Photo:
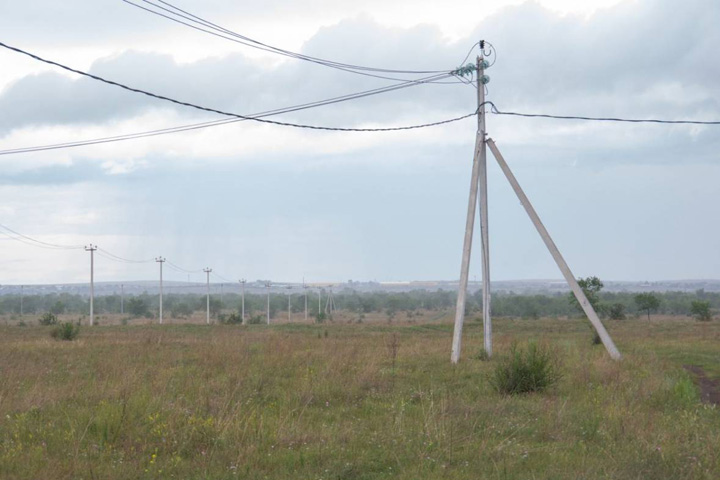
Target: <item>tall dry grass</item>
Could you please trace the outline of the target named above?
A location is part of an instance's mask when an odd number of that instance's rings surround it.
[[[54,342],[45,327],[0,327],[0,470],[2,478],[407,478],[720,478],[720,412],[702,404],[680,365],[693,360],[711,372],[719,367],[718,324],[702,328],[694,322],[610,323],[609,328],[626,358],[613,363],[599,346],[592,347],[590,331],[582,322],[497,320],[494,358],[489,361],[471,360],[482,344],[480,325],[467,324],[463,361],[453,368],[449,361],[451,327],[447,323],[255,326],[251,327],[178,325],[85,328],[75,342]],[[557,385],[545,394],[504,396],[494,392],[488,380],[498,359],[507,354],[512,343],[539,340],[555,346],[561,358],[563,376]]]

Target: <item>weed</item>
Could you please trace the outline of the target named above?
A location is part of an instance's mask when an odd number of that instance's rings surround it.
[[[490,356],[487,351],[483,348],[481,348],[477,353],[474,358],[477,360],[482,361],[486,361],[490,360]]]
[[[57,319],[56,315],[50,312],[47,312],[41,316],[38,321],[40,325],[46,326],[55,325],[57,324]]]
[[[557,382],[560,377],[556,353],[545,346],[541,346],[534,342],[529,342],[526,348],[519,347],[516,343],[512,345],[509,356],[501,360],[495,369],[491,381],[492,385],[500,394],[519,394],[533,392],[542,392]]]
[[[73,341],[79,334],[80,326],[69,322],[63,322],[56,325],[51,332],[51,337],[59,340]]]
[[[625,320],[626,318],[625,309],[625,305],[621,303],[615,303],[610,305],[608,309],[608,315],[610,319],[615,320]]]
[[[229,325],[233,325],[242,324],[242,318],[240,314],[236,312],[233,312],[228,315],[222,314],[218,316],[220,323]]]

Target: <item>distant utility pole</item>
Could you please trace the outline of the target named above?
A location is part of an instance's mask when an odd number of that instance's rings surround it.
[[[303,278],[304,303],[304,312],[305,322],[309,321],[308,320],[308,298],[307,287]]]
[[[335,305],[334,304],[334,300],[332,288],[332,284],[331,286],[330,284],[325,308],[325,312],[330,316],[332,315]]]
[[[245,280],[244,278],[239,281],[241,285],[241,320],[243,325],[247,324],[246,323],[245,318],[245,288],[246,278]]]
[[[90,326],[94,326],[94,252],[98,247],[91,244],[85,247],[85,251],[90,251]]]
[[[322,311],[322,304],[321,293],[321,289],[319,286],[318,291],[318,317],[321,313]]]
[[[267,281],[265,285],[267,289],[267,325],[270,325],[270,289],[271,283]]]
[[[161,256],[154,260],[159,263],[160,269],[160,285],[159,306],[159,323],[162,324],[163,322],[163,263],[167,260]]]
[[[124,286],[125,285],[121,284],[121,300],[120,311],[121,315],[124,314]]]
[[[207,274],[207,287],[206,308],[206,322],[209,326],[210,322],[210,308],[209,299],[210,295],[209,276],[212,271],[212,269],[208,267],[202,270]]]
[[[21,285],[20,305],[20,316],[23,316],[23,305],[24,289],[24,285]]]
[[[291,291],[292,287],[288,285],[288,322],[291,322]]]

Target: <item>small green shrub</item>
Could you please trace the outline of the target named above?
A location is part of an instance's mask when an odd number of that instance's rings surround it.
[[[545,346],[540,346],[534,342],[530,342],[525,349],[513,343],[509,356],[502,359],[497,366],[491,379],[491,384],[499,393],[512,395],[533,392],[542,392],[557,382],[560,376],[556,353]]]
[[[80,328],[79,325],[74,324],[70,322],[63,322],[55,326],[51,332],[51,337],[60,340],[72,341],[78,336]]]
[[[474,358],[477,360],[484,361],[488,361],[490,358],[489,353],[488,355],[487,351],[483,348],[478,351]]]
[[[258,314],[250,317],[247,322],[247,324],[255,325],[262,324],[263,322],[263,316]]]
[[[39,324],[45,326],[56,325],[57,323],[57,319],[56,315],[51,312],[47,312],[41,316],[39,320]]]
[[[700,399],[697,388],[690,377],[686,374],[678,379],[673,386],[672,392],[676,405],[682,408],[691,408],[698,403]]]
[[[706,301],[697,300],[691,302],[691,314],[701,321],[708,321],[712,320],[711,307],[710,302]]]
[[[236,312],[233,312],[228,315],[222,314],[218,316],[221,323],[229,325],[233,325],[242,324],[242,318],[240,314]]]
[[[621,303],[615,303],[610,305],[608,309],[608,315],[610,319],[615,320],[626,320],[625,305]]]

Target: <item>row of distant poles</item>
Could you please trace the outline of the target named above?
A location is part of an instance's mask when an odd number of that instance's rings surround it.
[[[90,253],[90,315],[89,324],[94,326],[94,252],[98,249],[97,245],[90,244],[84,248]],[[324,308],[321,288],[317,289],[318,299],[318,311],[331,316],[336,309],[336,305],[332,289],[333,285],[327,285],[328,289]],[[163,324],[163,296],[164,292],[163,285],[163,265],[166,261],[165,257],[159,256],[154,259],[159,265],[159,324]],[[210,275],[213,270],[209,266],[202,270],[206,275],[206,323],[210,325]],[[241,293],[241,319],[244,326],[247,322],[245,307],[245,295],[246,279],[240,279]],[[270,325],[270,295],[272,283],[268,281],[264,283],[267,292],[266,311],[266,323]],[[308,292],[309,286],[303,281],[302,287],[304,292],[304,320],[308,322]],[[292,320],[291,296],[288,294],[288,321]],[[121,313],[124,313],[124,288],[121,284]],[[22,312],[22,294],[21,296],[21,314]],[[286,286],[289,291],[293,286]]]
[[[537,230],[586,315],[597,332],[607,351],[613,359],[620,359],[621,355],[565,261],[493,140],[487,137],[485,109],[485,86],[489,81],[489,77],[485,75],[485,71],[490,65],[484,58],[484,41],[480,41],[481,55],[477,57],[475,69],[472,65],[466,66],[467,71],[475,71],[477,75],[478,125],[476,138],[462,258],[451,354],[451,363],[457,363],[460,357],[465,308],[476,206],[479,204],[482,268],[482,295],[484,342],[484,347],[488,356],[492,356],[492,332],[490,282],[490,267],[488,225],[487,164],[486,146],[489,147],[504,174]]]

